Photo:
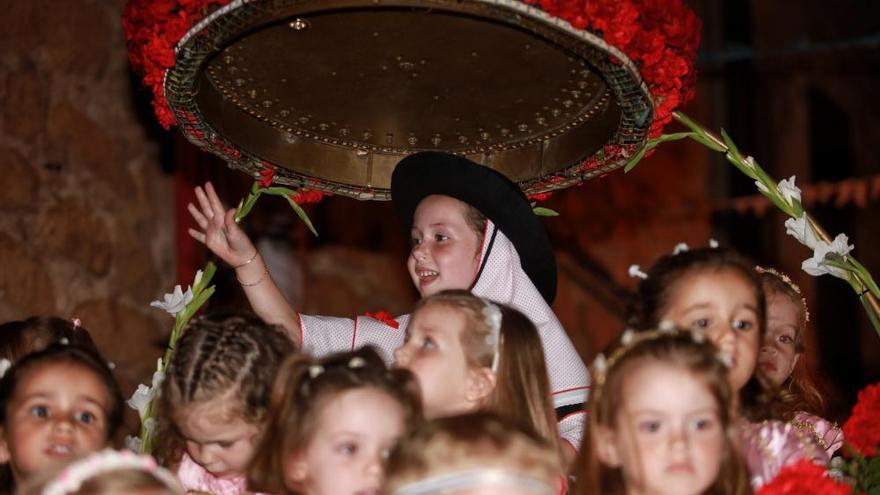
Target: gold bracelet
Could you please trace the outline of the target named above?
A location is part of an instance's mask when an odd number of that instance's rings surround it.
[[[259,255],[259,251],[255,249],[255,253],[250,259],[243,263],[239,265],[233,266],[234,270],[248,265],[254,261],[257,257]]]
[[[255,281],[251,283],[246,283],[240,280],[236,274],[236,278],[238,282],[239,282],[241,286],[246,287],[250,287],[255,286],[261,283],[269,273],[268,269],[265,269],[264,271],[259,278]]]

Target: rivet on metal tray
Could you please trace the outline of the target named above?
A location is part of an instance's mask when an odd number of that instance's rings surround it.
[[[262,102],[262,106],[265,108],[270,108],[273,104],[273,102],[269,100],[265,100]]]
[[[517,126],[519,131],[525,132],[528,130],[528,126],[526,123],[522,123]]]
[[[462,144],[466,144],[468,142],[468,138],[467,137],[463,135],[459,135],[458,137],[458,141]]]
[[[250,98],[255,99],[257,95],[257,91],[254,89],[252,89],[248,91],[248,95]]]
[[[305,116],[302,116],[297,119],[300,124],[305,124],[309,122],[309,117]]]
[[[230,55],[226,55],[223,57],[223,61],[227,64],[231,64],[234,60],[234,58]]]
[[[297,31],[301,31],[309,28],[309,22],[301,18],[297,18],[289,23],[289,27]]]
[[[580,97],[581,93],[580,91],[576,90],[572,90],[570,93],[572,97],[576,99]]]
[[[289,144],[294,144],[298,141],[297,136],[289,132],[285,133],[285,141]]]
[[[245,84],[245,80],[241,78],[237,78],[236,80],[235,78],[235,84],[237,87],[241,87]]]
[[[562,103],[563,106],[567,108],[571,107],[573,104],[574,103],[570,100],[564,100]]]
[[[506,136],[510,134],[510,130],[506,128],[502,128],[500,131],[500,133],[504,136]]]
[[[561,114],[561,110],[557,108],[553,108],[551,111],[551,115],[555,117],[557,117]]]
[[[290,112],[289,110],[283,109],[279,111],[279,116],[281,117],[285,117],[289,116]]]
[[[543,117],[537,117],[536,120],[537,124],[538,124],[543,126],[547,124],[546,119]]]
[[[439,146],[441,142],[441,136],[438,134],[434,134],[431,140],[432,144],[435,146]]]
[[[410,134],[412,135],[409,135],[407,141],[409,145],[414,146],[418,143],[418,138],[414,135]]]
[[[339,134],[344,137],[349,135],[350,130],[347,128],[344,127],[339,129]]]
[[[362,139],[364,140],[368,140],[372,138],[372,133],[368,131],[366,131],[362,133]]]
[[[483,140],[487,140],[490,138],[490,134],[489,133],[484,131],[485,132],[481,132],[480,137]]]
[[[319,123],[317,127],[318,127],[318,129],[322,131],[326,131],[329,127],[329,125],[325,123]]]
[[[385,142],[387,145],[391,145],[393,143],[393,139],[394,139],[393,133],[386,133],[385,138]]]

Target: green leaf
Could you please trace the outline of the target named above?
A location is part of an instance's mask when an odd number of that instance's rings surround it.
[[[252,192],[246,199],[243,204],[238,210],[235,215],[235,221],[238,222],[247,216],[255,205],[262,192],[259,188],[256,192]]]
[[[646,146],[642,147],[636,154],[631,157],[624,167],[624,172],[627,173],[631,171],[641,160],[649,149],[647,143]]]
[[[297,191],[286,187],[278,186],[274,186],[265,190],[267,194],[279,196],[290,196],[295,195]]]
[[[857,259],[848,255],[848,259],[856,269],[860,280],[868,287],[874,296],[880,298],[880,291],[871,274]]]
[[[713,140],[708,138],[701,134],[696,133],[692,133],[690,137],[691,139],[700,143],[714,151],[723,153],[728,150],[717,143]]]
[[[722,139],[728,147],[728,153],[732,154],[736,158],[740,161],[744,160],[742,156],[738,149],[732,140],[723,128],[721,130]]]
[[[538,216],[552,217],[559,216],[559,213],[551,209],[544,207],[533,207],[533,213]]]
[[[290,196],[285,196],[285,197],[290,205],[294,210],[299,217],[306,225],[313,234],[316,238],[318,235],[311,221],[306,213],[301,206],[296,203]]]

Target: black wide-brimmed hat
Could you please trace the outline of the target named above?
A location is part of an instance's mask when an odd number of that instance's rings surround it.
[[[501,173],[460,156],[441,152],[419,152],[402,159],[394,170],[391,179],[392,200],[399,217],[407,232],[411,229],[416,208],[423,199],[431,195],[446,195],[462,201],[474,207],[493,222],[513,243],[520,257],[521,266],[548,304],[552,303],[556,294],[557,275],[555,257],[547,235],[537,216],[533,213],[530,203],[520,188]]]

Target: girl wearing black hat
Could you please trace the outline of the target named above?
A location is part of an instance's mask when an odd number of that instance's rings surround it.
[[[502,174],[456,155],[436,152],[421,152],[406,157],[397,165],[392,178],[392,194],[397,212],[413,241],[413,248],[407,261],[408,271],[421,295],[426,296],[444,289],[468,289],[476,295],[514,307],[529,316],[541,334],[562,439],[572,446],[579,445],[584,423],[583,407],[589,383],[587,369],[549,305],[555,297],[556,285],[555,258],[546,234],[522,191]],[[319,355],[370,345],[378,347],[389,361],[394,350],[403,344],[404,334],[369,316],[355,319],[302,315],[292,308],[272,280],[256,248],[234,221],[234,210],[226,210],[211,185],[195,188],[199,207],[189,204],[189,210],[202,230],[190,230],[191,235],[236,269],[236,275],[254,309],[266,322],[282,325],[306,352]],[[396,318],[399,325],[406,327],[410,315]]]

